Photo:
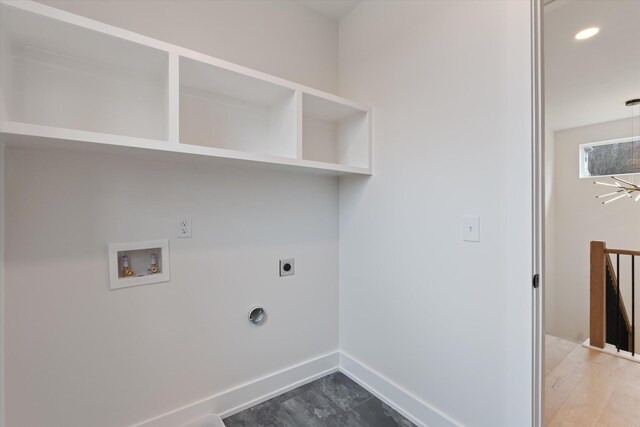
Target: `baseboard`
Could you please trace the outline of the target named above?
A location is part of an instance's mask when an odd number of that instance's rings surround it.
[[[339,370],[418,426],[425,427],[449,427],[460,426],[463,425],[426,402],[422,400],[400,386],[346,353],[340,352],[340,366]]]
[[[617,350],[616,346],[606,343],[604,348],[595,347],[590,345],[590,339],[588,339],[583,342],[582,347],[601,352],[617,357],[636,362],[636,363],[640,363],[640,355],[635,353],[635,355],[630,352],[622,350],[618,351]]]
[[[205,398],[169,412],[133,425],[130,427],[179,427],[210,414],[217,414],[224,418],[297,387],[338,370],[339,358],[339,352],[336,351],[304,362],[214,395]]]
[[[418,426],[425,427],[453,427],[463,425],[427,403],[350,355],[337,351],[310,360],[241,385],[131,426],[132,427],[180,427],[213,413],[225,418],[257,404],[326,375],[339,370]]]

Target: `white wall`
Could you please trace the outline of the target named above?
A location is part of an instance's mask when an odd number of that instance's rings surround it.
[[[610,248],[640,250],[640,229],[638,222],[640,205],[630,200],[621,200],[605,205],[594,196],[611,192],[605,187],[593,185],[594,180],[607,181],[607,179],[579,178],[579,144],[628,137],[630,129],[628,119],[555,132],[555,162],[553,191],[555,203],[555,227],[554,240],[547,243],[554,246],[554,271],[551,284],[553,297],[547,299],[546,331],[550,334],[574,341],[582,341],[588,338],[589,322],[589,242],[594,240],[605,241]],[[630,310],[629,276],[626,268],[621,284],[626,303]],[[640,334],[636,341],[640,342]]]
[[[8,427],[124,426],[143,420],[254,379],[338,349],[338,184],[336,179],[260,170],[91,153],[8,148],[6,153],[7,179],[6,382]],[[337,86],[337,24],[293,2],[262,2],[48,1],[53,5],[320,88],[334,91]],[[171,283],[108,291],[107,243],[171,238]],[[176,215],[193,215],[193,239],[174,240]],[[245,316],[253,304],[263,304],[269,312],[269,322],[260,328],[250,327]],[[279,257],[296,257],[296,276],[277,278]]]
[[[68,0],[38,0],[42,3],[165,41],[316,88],[335,93],[338,88],[338,23],[310,9],[296,1],[282,0],[257,1],[235,0],[92,0],[88,1]]]
[[[7,148],[6,338],[8,427],[37,426],[122,426],[143,420],[289,366],[332,351],[338,348],[337,237],[337,181],[293,174],[213,167],[205,165],[88,153]],[[110,291],[108,283],[107,243],[141,241],[170,237],[172,282]],[[193,239],[174,239],[176,215],[193,216]],[[255,304],[265,305],[270,320],[260,329],[248,324],[247,311]],[[296,257],[296,276],[278,278],[278,258]]]
[[[342,94],[374,105],[374,176],[369,180],[345,179],[340,184],[340,333],[341,349],[463,425],[484,426],[522,426],[531,423],[531,253],[530,2],[474,1],[366,1],[358,5],[340,24],[340,81]],[[481,243],[461,242],[461,216],[481,215]],[[434,414],[429,425],[447,425],[446,421]]]

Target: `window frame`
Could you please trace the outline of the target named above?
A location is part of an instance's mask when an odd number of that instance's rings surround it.
[[[633,137],[628,137],[609,140],[595,142],[583,143],[579,145],[579,179],[586,179],[612,176],[612,174],[602,175],[589,175],[588,170],[587,157],[584,155],[586,147],[591,147],[603,145],[610,145],[640,140],[640,136],[631,136]],[[639,175],[640,171],[636,172],[628,173],[616,173],[615,176],[624,176]]]

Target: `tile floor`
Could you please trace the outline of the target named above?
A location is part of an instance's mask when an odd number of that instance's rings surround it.
[[[544,427],[640,427],[640,363],[630,361],[603,353],[587,349],[578,344],[546,335]],[[268,426],[289,427],[388,427],[410,427],[414,425],[392,409],[341,373],[334,373],[248,409],[224,420],[227,427],[264,427]]]
[[[268,426],[291,427],[415,427],[412,423],[350,379],[341,373],[334,373],[245,410],[224,420],[226,427],[264,427]]]
[[[603,353],[584,348],[580,345],[547,335],[546,340],[545,369],[546,373],[544,413],[544,426],[551,427],[567,426],[574,427],[592,426],[605,427],[640,427],[640,363],[627,360]]]

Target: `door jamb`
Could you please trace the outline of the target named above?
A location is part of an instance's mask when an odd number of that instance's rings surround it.
[[[533,393],[532,412],[532,427],[541,427],[543,418],[544,386],[544,296],[545,292],[544,251],[545,186],[544,163],[545,154],[544,139],[545,132],[544,121],[544,80],[543,27],[544,5],[542,0],[531,0],[531,6],[532,44],[531,48],[532,56],[532,167],[533,174],[532,189],[533,222],[532,227],[533,254],[532,265],[534,274],[539,275],[538,287],[532,286],[533,298],[533,315],[532,347],[533,351],[532,376]]]

